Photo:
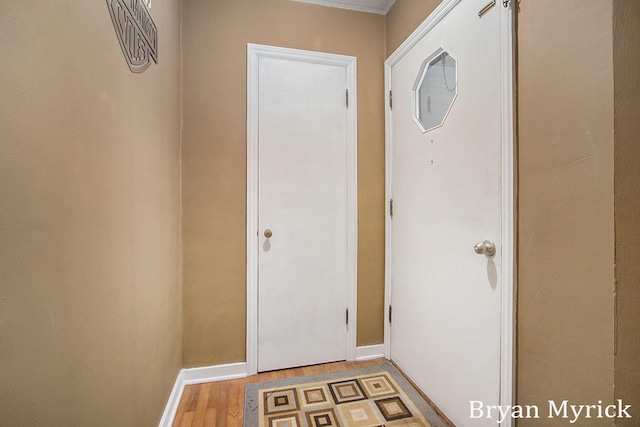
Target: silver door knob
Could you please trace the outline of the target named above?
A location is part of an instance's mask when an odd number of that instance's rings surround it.
[[[264,236],[267,238],[271,238],[273,234],[272,231],[273,230],[267,229],[264,232]]]
[[[488,257],[492,257],[494,256],[496,252],[496,248],[495,243],[489,240],[485,240],[484,242],[476,244],[474,247],[474,251],[478,254],[483,254],[487,256]]]

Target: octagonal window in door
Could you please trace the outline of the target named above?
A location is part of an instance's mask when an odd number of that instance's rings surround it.
[[[439,48],[425,60],[422,64],[413,88],[414,96],[414,120],[423,133],[443,125],[457,95],[457,60],[443,49]]]

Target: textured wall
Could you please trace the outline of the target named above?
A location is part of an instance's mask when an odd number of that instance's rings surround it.
[[[384,250],[384,112],[383,101],[384,16],[281,0],[185,0],[183,4],[184,34],[183,235],[183,284],[183,352],[185,366],[190,367],[244,361],[246,333],[246,44],[253,43],[320,51],[356,56],[358,71],[358,175],[359,182],[358,313],[358,345],[378,344],[383,341]]]
[[[386,57],[390,56],[436,8],[442,2],[439,0],[396,0],[386,16]]]
[[[640,131],[640,78],[638,70],[640,65],[640,3],[635,0],[615,0],[614,5],[614,60],[615,114],[614,124],[615,136],[615,206],[616,244],[617,322],[615,372],[615,387],[616,397],[633,406],[634,419],[619,420],[617,425],[621,427],[640,427],[640,220],[640,144],[638,144]]]
[[[62,1],[3,0],[0,7],[0,426],[149,426],[157,425],[181,365],[180,342],[180,59],[179,48],[180,12],[178,0],[154,0],[152,13],[159,27],[160,65],[153,65],[142,75],[133,75],[125,63],[105,1],[67,0]]]
[[[545,0],[521,2],[518,18],[518,110],[519,164],[518,351],[518,401],[545,406],[548,399],[586,403],[613,400],[614,290],[613,139],[613,80],[612,1],[585,2],[578,0],[559,2]],[[611,420],[582,420],[585,425],[611,426]],[[555,418],[544,425],[566,425],[564,420]],[[535,420],[519,422],[520,426],[536,425]]]

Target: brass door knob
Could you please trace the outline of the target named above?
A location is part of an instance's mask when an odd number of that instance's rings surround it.
[[[273,230],[267,229],[264,232],[264,236],[267,238],[271,238],[273,234],[272,231]]]

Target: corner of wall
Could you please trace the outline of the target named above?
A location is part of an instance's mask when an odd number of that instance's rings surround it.
[[[613,4],[613,49],[614,83],[614,163],[615,251],[616,304],[615,335],[615,397],[632,406],[634,419],[619,419],[616,424],[621,427],[637,427],[640,416],[640,342],[638,338],[638,326],[640,322],[640,288],[638,284],[640,277],[640,224],[638,224],[638,212],[640,212],[640,146],[637,142],[637,136],[640,132],[640,123],[637,118],[640,113],[640,76],[637,71],[640,66],[640,53],[638,49],[640,42],[640,4],[635,0],[615,0]]]

